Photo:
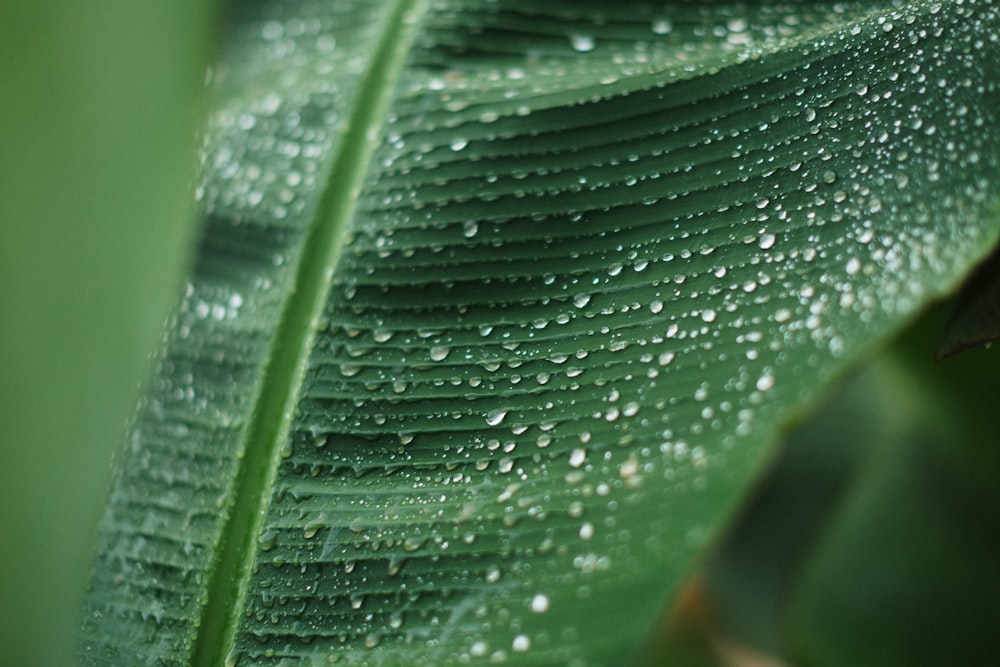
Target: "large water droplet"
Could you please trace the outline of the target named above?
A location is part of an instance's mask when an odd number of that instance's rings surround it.
[[[504,409],[495,409],[489,411],[486,416],[486,422],[491,426],[496,426],[502,423],[508,414],[508,411]]]

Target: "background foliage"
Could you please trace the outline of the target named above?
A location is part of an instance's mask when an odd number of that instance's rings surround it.
[[[201,116],[201,83],[211,26],[211,3],[188,1],[151,5],[122,1],[87,3],[46,0],[28,3],[6,2],[0,6],[0,357],[0,494],[4,508],[0,523],[0,640],[7,665],[67,665],[92,552],[96,519],[107,492],[111,455],[121,440],[125,418],[134,407],[136,396],[186,265],[195,220],[190,215],[193,132]]]

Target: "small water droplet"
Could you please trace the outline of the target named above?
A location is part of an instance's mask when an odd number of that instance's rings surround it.
[[[579,52],[588,52],[593,51],[596,45],[593,36],[577,33],[570,36],[570,41],[573,49]]]
[[[765,373],[756,381],[756,387],[758,391],[765,392],[773,388],[775,383],[775,379],[773,375],[769,373]]]
[[[656,18],[651,25],[652,32],[659,35],[665,35],[670,33],[673,27],[672,23],[669,19],[663,18]]]

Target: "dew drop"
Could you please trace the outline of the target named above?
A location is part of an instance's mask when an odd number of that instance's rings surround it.
[[[651,27],[653,33],[660,35],[665,35],[670,33],[673,28],[672,22],[668,19],[664,18],[657,18],[652,22]]]
[[[775,379],[773,375],[769,373],[766,373],[757,380],[756,385],[757,391],[766,392],[773,388],[775,383]]]
[[[570,41],[573,49],[579,52],[588,52],[593,51],[596,45],[593,36],[577,33],[570,36]]]
[[[508,411],[504,409],[495,409],[489,411],[486,416],[486,422],[491,426],[496,426],[502,423],[508,414]]]

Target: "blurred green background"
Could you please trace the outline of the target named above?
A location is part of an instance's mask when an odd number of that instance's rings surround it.
[[[157,3],[42,1],[0,3],[0,438],[3,455],[0,482],[0,663],[23,666],[68,664],[88,567],[96,522],[110,478],[110,463],[178,287],[193,228],[190,208],[196,125],[201,116],[200,97],[212,22],[212,3],[193,0]]]

